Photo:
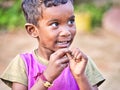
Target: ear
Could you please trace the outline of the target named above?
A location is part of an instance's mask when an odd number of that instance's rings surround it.
[[[27,29],[28,34],[35,38],[38,37],[39,31],[38,33],[38,29],[35,25],[28,23],[26,23],[25,25],[26,31]]]

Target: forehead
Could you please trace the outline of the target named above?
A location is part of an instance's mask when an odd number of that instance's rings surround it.
[[[43,7],[42,18],[43,19],[56,18],[60,18],[61,16],[61,18],[65,17],[63,18],[67,17],[71,17],[74,13],[73,3],[72,5],[71,1],[69,1],[65,4],[63,4],[56,6],[45,8],[47,7]]]

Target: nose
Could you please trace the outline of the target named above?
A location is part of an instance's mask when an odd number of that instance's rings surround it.
[[[68,27],[66,26],[61,28],[60,36],[65,37],[71,36],[71,29]]]

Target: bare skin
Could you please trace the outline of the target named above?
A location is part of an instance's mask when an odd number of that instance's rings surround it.
[[[87,62],[87,58],[85,54],[84,54],[77,48],[78,49],[74,49],[72,52],[73,55],[71,57],[71,51],[67,49],[61,49],[57,51],[51,55],[48,67],[45,72],[44,74],[49,81],[52,82],[54,81],[57,76],[59,76],[62,71],[63,69],[64,71],[64,67],[65,69],[68,65],[69,63],[71,71],[77,82],[81,90],[98,90],[97,86],[95,85],[96,86],[91,86],[89,82],[84,73]],[[48,89],[43,86],[43,82],[40,78],[36,84],[35,84],[31,90],[46,90]],[[27,87],[21,84],[17,83],[13,83],[12,90],[27,90]],[[54,70],[56,71],[52,74],[51,72],[48,72],[52,69],[53,72]],[[67,54],[68,57],[63,57]],[[77,63],[76,60],[74,58],[75,56],[77,60]],[[50,75],[52,76],[49,76]]]
[[[49,63],[46,70],[43,73],[49,82],[53,82],[61,73],[69,64],[70,68],[70,69],[80,89],[81,90],[98,90],[97,85],[91,86],[85,74],[85,70],[88,60],[87,56],[82,52],[81,52],[79,48],[76,48],[72,50],[69,50],[69,46],[70,46],[73,40],[76,33],[76,31],[74,19],[74,12],[73,6],[69,0],[66,4],[57,6],[55,7],[47,8],[43,7],[44,9],[43,16],[42,20],[40,17],[40,22],[39,27],[37,27],[31,24],[27,23],[26,25],[26,29],[29,34],[33,37],[39,38],[38,39],[38,45],[39,43],[38,50],[38,54],[42,57],[49,61]],[[31,89],[32,90],[46,90],[49,88],[44,87],[43,82],[40,78],[33,86]],[[16,82],[15,81],[12,85],[12,90],[27,90],[27,86],[24,85]],[[57,12],[57,11],[61,11],[62,12]],[[54,13],[55,12],[57,13]]]

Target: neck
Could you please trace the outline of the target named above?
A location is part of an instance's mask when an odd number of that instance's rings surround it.
[[[46,48],[47,49],[39,47],[37,51],[38,55],[47,60],[49,60],[50,56],[50,55],[54,52],[50,50]]]

